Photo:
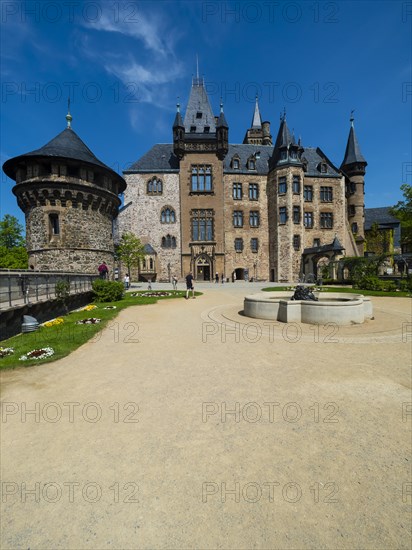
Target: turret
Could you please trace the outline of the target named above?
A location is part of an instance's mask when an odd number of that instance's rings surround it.
[[[173,138],[174,152],[178,158],[182,157],[184,153],[185,128],[180,112],[180,104],[178,103],[176,104],[177,110],[173,126]]]
[[[228,151],[228,125],[224,113],[222,100],[220,106],[220,114],[218,119],[216,128],[217,146],[217,150],[219,158],[224,158]]]

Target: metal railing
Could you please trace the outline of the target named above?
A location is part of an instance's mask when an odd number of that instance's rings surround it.
[[[0,270],[0,310],[4,310],[17,306],[56,298],[56,283],[63,281],[70,283],[70,295],[87,292],[92,290],[92,283],[99,275],[88,274],[57,272],[38,272],[18,270]]]

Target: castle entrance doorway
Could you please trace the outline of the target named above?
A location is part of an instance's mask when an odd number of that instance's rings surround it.
[[[212,265],[211,259],[208,255],[204,254],[197,258],[195,262],[196,268],[196,273],[195,273],[197,281],[211,281],[211,263]]]

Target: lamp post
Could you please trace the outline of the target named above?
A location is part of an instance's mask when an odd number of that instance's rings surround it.
[[[171,281],[171,266],[170,262],[167,264],[168,274],[169,284]]]

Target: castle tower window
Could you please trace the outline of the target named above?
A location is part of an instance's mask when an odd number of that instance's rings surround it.
[[[318,238],[314,238],[313,241],[313,247],[319,247],[320,245],[320,239]]]
[[[293,178],[292,190],[293,194],[300,194],[300,176],[298,175],[294,175]]]
[[[243,250],[243,239],[241,238],[235,238],[234,245],[236,253],[237,252],[242,252]]]
[[[285,207],[280,207],[279,210],[279,224],[286,224],[287,220],[287,208]]]
[[[286,194],[287,190],[287,188],[286,177],[280,177],[278,181],[278,194]]]
[[[154,267],[154,265],[153,258],[150,258],[149,261],[149,269],[152,271]],[[175,237],[171,238],[174,239],[174,238]],[[176,246],[175,244],[174,248]]]
[[[258,238],[251,238],[250,244],[251,246],[251,251],[256,253],[257,251],[258,253],[259,243]]]
[[[249,225],[252,227],[258,227],[259,225],[260,220],[259,219],[259,212],[257,211],[250,211],[249,220]]]
[[[193,241],[212,241],[214,236],[213,211],[209,210],[196,210],[192,212],[192,237]]]
[[[357,234],[358,232],[358,224],[355,222],[351,224],[351,230],[353,234]]]
[[[313,200],[313,186],[309,185],[305,185],[304,188],[304,201],[307,202],[312,202]]]
[[[236,200],[241,200],[243,195],[242,190],[242,183],[233,183],[233,199]]]
[[[165,248],[176,248],[176,238],[174,237],[169,234],[163,237],[162,238],[162,247]]]
[[[190,131],[191,133],[195,133],[196,131],[196,126],[190,126]]]
[[[199,112],[199,110],[196,114],[196,119],[202,119],[202,112]]]
[[[256,164],[254,159],[249,159],[248,162],[248,169],[251,170],[256,170]]]
[[[300,210],[300,206],[293,206],[293,222],[294,224],[298,224],[300,223],[301,215]]]
[[[211,166],[207,165],[193,165],[191,172],[191,191],[195,193],[208,193],[212,192],[212,170]]]
[[[162,181],[160,180],[155,177],[148,181],[147,186],[147,194],[162,194],[163,186]]]
[[[326,163],[320,163],[320,172],[323,173],[327,173],[327,167]]]
[[[321,186],[320,191],[320,198],[321,202],[333,202],[333,191],[332,187],[327,187]]]
[[[162,209],[161,214],[161,223],[175,223],[176,219],[175,215],[175,211],[171,208],[167,207]]]
[[[210,128],[209,126],[205,126],[204,129],[204,133],[208,133],[210,132]]]
[[[241,211],[234,211],[233,214],[233,226],[236,227],[243,227],[243,212]]]
[[[249,186],[249,199],[252,200],[258,200],[259,198],[259,185],[254,183],[250,183]]]
[[[329,212],[321,212],[320,215],[320,227],[329,229],[333,228],[333,213]]]
[[[286,160],[287,158],[287,152],[284,148],[282,151],[281,149],[280,156],[280,160]]]
[[[348,215],[350,216],[354,216],[356,212],[355,207],[355,205],[349,205],[348,210]]]
[[[293,237],[293,246],[294,250],[300,250],[300,235],[296,234]]]
[[[235,169],[239,169],[239,159],[235,158],[232,161],[232,168]]]
[[[305,228],[313,228],[313,212],[304,212],[304,224]]]
[[[56,236],[60,234],[60,230],[59,215],[54,213],[49,215],[50,233],[51,237]]]

